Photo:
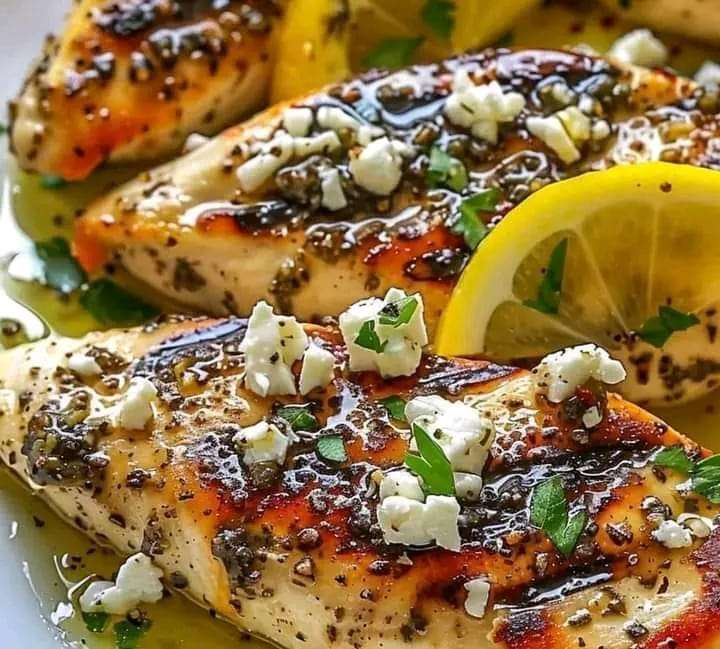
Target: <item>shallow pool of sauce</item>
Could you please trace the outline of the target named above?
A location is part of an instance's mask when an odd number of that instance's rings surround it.
[[[112,630],[97,634],[89,632],[68,598],[68,588],[94,573],[110,578],[121,562],[112,551],[96,547],[81,533],[65,523],[38,498],[33,496],[4,470],[0,469],[0,519],[8,524],[0,533],[0,547],[18,563],[14,567],[34,593],[42,620],[67,647],[109,649],[115,646]],[[64,335],[78,336],[99,326],[72,298],[64,298],[39,285],[14,280],[5,272],[10,253],[31,248],[31,239],[45,240],[55,236],[69,237],[77,210],[119,182],[135,175],[132,169],[97,172],[90,181],[52,189],[43,189],[38,178],[13,170],[10,184],[5,187],[3,202],[11,204],[19,229],[4,214],[1,223],[3,236],[0,242],[0,319],[7,317],[22,321],[32,336],[43,336],[44,321],[48,327]],[[169,649],[217,649],[231,647],[262,649],[271,646],[245,636],[178,594],[171,594],[156,605],[144,606],[153,624],[139,646]],[[508,37],[512,45],[557,47],[582,42],[604,52],[616,37],[632,28],[628,24],[608,19],[608,13],[597,9],[579,14],[558,6],[546,6],[523,18]],[[686,406],[655,411],[673,426],[713,450],[720,451],[720,391]],[[669,38],[664,41],[672,48],[671,65],[689,75],[706,59],[719,59],[718,52],[684,43],[679,38]]]

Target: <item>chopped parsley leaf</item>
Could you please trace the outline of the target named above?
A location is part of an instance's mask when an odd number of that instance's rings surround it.
[[[454,476],[451,464],[440,444],[418,424],[413,424],[412,430],[417,446],[419,454],[408,452],[405,457],[405,464],[422,479],[424,492],[431,495],[453,496],[455,492]]]
[[[468,183],[468,175],[464,164],[458,159],[453,157],[438,147],[433,147],[430,152],[429,166],[426,175],[426,182],[430,188],[446,187],[458,192],[465,188]]]
[[[533,492],[531,503],[531,523],[545,532],[558,550],[564,556],[569,556],[576,547],[578,539],[584,528],[588,518],[584,511],[580,511],[569,517],[568,506],[562,481],[560,475],[556,475],[536,486]]]
[[[342,436],[340,435],[329,435],[321,437],[317,440],[316,451],[318,455],[324,460],[336,463],[341,463],[347,461],[347,454]]]
[[[103,278],[90,283],[86,291],[82,293],[79,299],[82,306],[98,321],[105,326],[130,326],[144,323],[159,314],[157,309],[119,286],[109,279]]]
[[[278,408],[276,414],[287,422],[294,431],[307,431],[312,432],[318,430],[320,425],[317,419],[307,406],[297,405],[289,405]]]
[[[398,68],[403,67],[411,63],[413,56],[415,52],[424,40],[421,36],[411,38],[392,38],[386,39],[379,44],[376,49],[369,53],[363,60],[363,65],[368,68]]]
[[[35,242],[36,253],[43,265],[43,272],[45,283],[52,288],[63,293],[68,294],[82,286],[87,279],[85,272],[72,255],[67,241],[60,237],[55,237],[43,242]]]
[[[137,624],[126,619],[114,625],[116,644],[116,649],[138,649],[140,641],[144,634],[148,631],[151,626],[151,622],[145,618],[138,624]]]
[[[379,400],[379,402],[387,411],[392,418],[401,421],[406,421],[405,412],[406,400],[397,395],[393,395]]]
[[[495,209],[499,196],[499,191],[495,188],[488,188],[462,200],[460,204],[460,217],[452,227],[453,232],[463,236],[468,247],[473,251],[489,232],[487,225],[480,219],[478,212],[491,212]]]
[[[546,271],[540,283],[536,300],[525,300],[523,303],[527,306],[543,313],[550,314],[557,314],[559,310],[564,270],[567,252],[568,240],[566,237],[558,243],[551,253]]]
[[[454,14],[455,10],[455,3],[450,0],[426,0],[422,10],[421,16],[424,23],[437,37],[443,40],[448,40],[450,37],[454,28],[455,20]]]
[[[661,450],[653,459],[654,464],[679,471],[686,474],[690,473],[694,469],[694,464],[687,456],[682,447],[669,447]]]
[[[88,630],[94,633],[102,633],[106,628],[110,618],[109,614],[102,612],[82,612],[82,618],[85,623]]]
[[[658,315],[650,317],[642,326],[637,333],[641,339],[657,348],[662,348],[674,332],[684,331],[700,322],[697,316],[691,313],[684,313],[666,305],[661,305],[658,310]]]
[[[720,504],[720,454],[713,455],[697,462],[692,461],[681,447],[669,447],[662,450],[654,457],[653,462],[657,465],[673,469],[690,476],[693,491],[705,497],[712,503]]]
[[[379,324],[385,325],[389,325],[395,328],[410,322],[418,306],[418,299],[412,296],[408,296],[396,302],[391,302],[385,305],[379,313]]]
[[[387,341],[381,343],[380,339],[375,330],[375,322],[372,320],[368,320],[363,323],[354,342],[359,346],[377,353],[382,353],[387,345]]]
[[[68,184],[66,180],[59,176],[53,175],[42,175],[40,179],[40,184],[43,189],[59,189],[64,187]]]

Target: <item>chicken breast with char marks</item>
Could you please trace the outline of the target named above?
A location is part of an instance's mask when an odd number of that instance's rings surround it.
[[[717,644],[717,572],[720,548],[712,519],[719,509],[688,485],[683,473],[658,466],[657,451],[672,446],[692,463],[708,454],[655,418],[606,390],[601,380],[617,380],[615,364],[597,350],[584,350],[595,365],[583,367],[597,379],[562,387],[562,401],[552,386],[561,365],[546,363],[536,374],[484,362],[423,356],[412,375],[382,380],[374,371],[348,372],[348,351],[337,329],[297,324],[266,313],[265,333],[277,326],[292,338],[290,357],[281,354],[265,368],[271,393],[280,365],[291,373],[285,390],[298,392],[318,357],[331,358],[330,373],[305,394],[261,396],[247,382],[257,369],[260,330],[243,320],[171,319],[140,329],[94,334],[81,341],[53,338],[4,353],[1,360],[3,415],[0,421],[0,459],[69,520],[121,553],[146,553],[163,571],[187,578],[186,594],[239,626],[288,647],[398,647],[440,648],[457,641],[508,648],[625,647],[709,647]],[[408,449],[416,458],[425,445],[405,420],[429,430],[452,466],[455,486],[448,492],[402,463]],[[565,532],[538,518],[537,492],[550,489],[565,518]]]

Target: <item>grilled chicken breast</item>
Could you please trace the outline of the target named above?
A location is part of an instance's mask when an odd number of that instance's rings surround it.
[[[416,66],[397,73],[375,72],[291,103],[274,107],[246,123],[230,129],[192,153],[143,175],[91,206],[76,226],[75,253],[86,268],[94,272],[106,264],[118,264],[179,302],[206,313],[246,315],[257,299],[265,299],[305,320],[339,312],[368,293],[382,295],[391,285],[422,292],[432,330],[471,251],[472,236],[463,236],[461,201],[491,188],[496,194],[476,211],[483,224],[491,229],[513,206],[544,185],[580,173],[613,165],[658,159],[711,167],[717,166],[717,96],[665,71],[620,68],[602,59],[571,52],[498,50],[452,59],[436,65]],[[431,162],[434,148],[448,154],[468,172],[468,182],[441,169],[447,157]]]
[[[682,549],[666,549],[658,530],[684,511],[712,517],[719,509],[693,492],[674,489],[685,476],[655,464],[655,452],[675,444],[696,460],[707,453],[651,415],[594,385],[581,386],[564,402],[554,405],[538,392],[538,380],[526,371],[480,362],[426,356],[413,376],[384,381],[371,372],[350,374],[342,367],[347,353],[335,328],[305,327],[312,342],[333,354],[337,362],[333,382],[302,397],[261,398],[244,388],[243,320],[169,320],[141,329],[95,334],[81,341],[54,338],[1,355],[3,416],[0,420],[0,458],[64,516],[92,536],[124,553],[145,552],[189,596],[241,627],[288,647],[446,647],[460,640],[476,645],[525,649],[581,647],[715,647],[720,630],[711,622],[717,612],[720,538],[709,523],[685,535]],[[484,470],[482,491],[460,496],[459,551],[387,543],[378,523],[378,478],[402,463],[409,443],[408,425],[390,416],[379,400],[391,395],[409,399],[422,396],[465,402],[491,420],[495,435]],[[562,475],[571,512],[585,511],[588,519],[574,547],[563,555],[529,517],[531,492],[552,475]],[[237,434],[261,420],[271,422],[291,439],[285,460],[250,463],[237,444]],[[102,417],[103,410],[128,405],[128,387],[138,381],[150,381],[157,394],[140,422],[132,408],[119,423]],[[318,422],[291,433],[282,406],[301,403]],[[487,603],[468,602],[471,583],[482,576],[491,589]],[[346,457],[324,457],[319,439],[341,438]],[[579,416],[591,404],[603,413],[600,422],[588,429]]]
[[[12,107],[11,144],[21,167],[72,180],[84,179],[103,161],[147,161],[178,152],[191,132],[214,134],[262,105],[269,81],[271,60],[270,31],[279,10],[272,0],[225,1],[221,2],[178,0],[84,0],[74,3],[61,38],[48,40],[43,54]]]

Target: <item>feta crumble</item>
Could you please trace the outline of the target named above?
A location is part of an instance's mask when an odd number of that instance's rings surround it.
[[[255,306],[248,321],[247,331],[239,349],[245,353],[245,387],[262,396],[275,395],[279,394],[292,395],[296,394],[295,378],[291,368],[293,362],[301,358],[308,343],[307,335],[295,318],[275,315],[271,306],[264,301],[260,301]]]
[[[304,396],[316,388],[323,388],[331,382],[334,376],[334,371],[335,357],[331,352],[322,348],[316,344],[311,343],[305,351],[303,358],[303,363],[300,375],[299,385],[301,394]]]
[[[485,576],[470,580],[464,584],[464,588],[467,592],[467,596],[464,605],[465,611],[470,615],[477,618],[482,618],[485,614],[491,589],[491,585]]]
[[[539,392],[546,394],[549,401],[553,403],[559,403],[573,395],[575,391],[591,378],[606,384],[616,384],[622,382],[627,376],[622,364],[618,360],[612,359],[606,350],[594,344],[586,344],[564,349],[546,356],[534,371],[536,385]]]
[[[555,151],[562,161],[567,164],[577,161],[580,157],[580,153],[559,117],[555,115],[551,115],[546,117],[532,116],[527,118],[526,125],[529,132],[541,140],[550,148]]]
[[[314,119],[314,115],[312,109],[308,107],[292,107],[284,110],[282,122],[285,130],[294,137],[301,137],[307,135],[312,125]]]
[[[673,549],[685,547],[692,545],[692,535],[689,529],[673,520],[663,520],[657,529],[652,532],[652,537],[657,541],[669,549]]]
[[[154,416],[153,404],[158,392],[152,382],[143,377],[134,377],[125,393],[113,410],[111,418],[113,425],[131,430],[142,430]]]
[[[326,208],[332,211],[336,211],[347,207],[347,201],[342,187],[339,170],[335,168],[331,168],[320,173],[321,191],[321,205]]]
[[[458,526],[459,504],[454,497],[430,495],[425,503],[401,496],[391,496],[383,500],[378,507],[378,521],[386,542],[407,545],[426,545],[434,541],[440,547],[454,551],[460,551],[461,543]]]
[[[707,538],[716,527],[714,521],[710,518],[702,516],[698,514],[690,513],[682,513],[677,518],[677,522],[690,530],[693,536],[700,538]]]
[[[281,465],[285,462],[288,448],[291,440],[274,425],[263,420],[253,425],[243,428],[232,439],[238,451],[243,453],[243,461],[247,466],[260,462],[274,462]]]
[[[88,377],[96,376],[102,373],[102,369],[94,358],[82,352],[73,353],[68,360],[68,367],[71,371],[75,372],[81,376]]]
[[[207,143],[211,139],[207,136],[199,133],[194,132],[189,134],[186,139],[182,149],[183,153],[189,153],[198,149]]]
[[[647,29],[636,29],[624,35],[614,42],[608,53],[612,57],[627,64],[651,67],[663,66],[668,59],[668,51],[665,45]]]
[[[415,397],[406,404],[405,413],[408,423],[421,425],[442,448],[454,471],[470,473],[480,477],[486,462],[490,446],[494,438],[494,429],[490,420],[483,418],[477,409],[458,401],[452,402],[438,395]]]
[[[253,192],[259,188],[278,170],[291,159],[294,151],[294,138],[288,133],[284,131],[278,131],[272,139],[262,145],[259,152],[239,166],[236,172],[240,187],[245,192]]]
[[[470,473],[458,472],[454,472],[454,477],[456,497],[470,502],[479,500],[483,483],[481,476]]]
[[[382,479],[379,490],[379,496],[382,501],[391,496],[401,496],[415,501],[423,502],[425,498],[420,482],[419,478],[406,469],[399,469],[385,474]]]
[[[410,296],[418,302],[409,322],[396,326],[380,324],[379,319],[381,310],[392,303],[396,303],[408,297],[404,291],[394,288],[390,288],[384,299],[371,298],[357,302],[340,315],[339,322],[341,332],[349,354],[349,364],[351,371],[378,371],[383,377],[406,376],[413,374],[419,365],[422,354],[422,347],[429,342],[423,316],[424,310],[423,301],[420,293]],[[362,347],[355,342],[362,326],[367,321],[373,322],[378,337],[385,345],[383,350],[379,352]]]
[[[380,127],[367,124],[346,112],[341,108],[334,106],[321,106],[317,112],[317,120],[320,127],[337,132],[345,130],[355,133],[357,139],[360,144],[367,144],[372,140],[384,135],[385,131]]]
[[[120,568],[115,582],[109,581],[99,581],[91,583],[79,599],[80,608],[84,612],[102,612],[114,615],[124,615],[142,603],[157,603],[163,596],[163,586],[161,581],[162,571],[153,565],[151,558],[144,554],[138,553],[128,558]]]
[[[525,106],[525,100],[522,94],[514,92],[504,92],[499,84],[494,80],[488,84],[476,85],[463,67],[456,71],[453,79],[452,92],[448,97],[445,104],[444,113],[453,124],[470,129],[474,136],[494,144],[498,138],[498,124],[513,121]]]
[[[349,167],[350,172],[357,185],[374,194],[383,196],[391,194],[398,186],[402,177],[403,156],[411,155],[413,148],[398,140],[392,140],[386,137],[382,137],[372,141],[350,160]]]
[[[694,75],[694,80],[699,84],[703,86],[715,86],[720,85],[720,65],[714,62],[706,60]]]

